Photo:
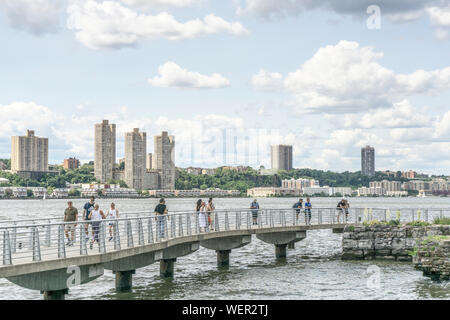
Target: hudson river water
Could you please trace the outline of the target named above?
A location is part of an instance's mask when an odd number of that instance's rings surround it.
[[[159,277],[159,263],[137,270],[133,278],[133,291],[129,293],[117,294],[114,289],[114,275],[106,269],[104,275],[92,282],[71,289],[66,299],[227,299],[450,299],[450,282],[435,283],[423,276],[421,272],[414,269],[412,263],[402,262],[362,261],[343,261],[339,260],[342,234],[332,234],[331,229],[330,230],[309,231],[306,239],[297,243],[294,250],[288,250],[287,262],[276,262],[274,255],[274,246],[259,241],[255,236],[249,245],[232,251],[230,269],[219,271],[216,266],[216,255],[214,251],[202,248],[193,254],[177,259],[174,279],[164,280]],[[61,216],[65,206],[66,200],[0,200],[0,219],[57,216]],[[370,198],[366,199],[348,198],[352,207],[424,208],[428,207],[443,208],[450,208],[450,198],[431,198]],[[0,279],[0,299],[43,299],[39,292],[22,288],[11,283],[4,279]],[[158,200],[121,200],[117,199],[113,201],[121,211],[153,211]],[[238,199],[215,199],[216,209],[235,208],[248,208],[252,199],[246,198]],[[268,198],[259,200],[261,207],[282,208],[291,208],[296,199],[286,198]],[[193,210],[197,199],[167,199],[169,210]],[[368,285],[369,275],[366,270],[374,264],[380,268],[380,284],[378,288]],[[312,202],[314,207],[335,207],[339,198],[313,198]],[[74,200],[75,206],[81,210],[85,200]],[[98,200],[101,207],[106,208],[111,200]]]

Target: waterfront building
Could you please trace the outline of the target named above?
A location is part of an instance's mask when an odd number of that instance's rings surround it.
[[[56,188],[55,190],[54,188],[52,195],[50,195],[54,198],[59,198],[57,199],[64,198],[68,197],[69,193],[69,189],[67,188]]]
[[[362,174],[371,177],[375,176],[375,150],[373,147],[367,146],[361,149],[361,170]]]
[[[152,164],[153,169],[160,173],[160,188],[165,190],[166,189],[170,190],[175,189],[175,180],[176,176],[175,163],[175,140],[174,136],[169,136],[167,132],[163,131],[161,135],[154,137],[154,143],[153,166]]]
[[[43,138],[35,136],[34,130],[27,130],[26,136],[13,136],[11,139],[11,170],[13,173],[26,172],[33,172],[44,173],[48,171],[48,138]]]
[[[116,159],[116,124],[110,124],[108,120],[104,120],[99,124],[95,124],[95,149],[94,172],[95,178],[104,183],[105,183],[109,180],[113,179],[113,172],[115,167]]]
[[[23,198],[27,197],[27,188],[23,187],[13,187],[11,188],[13,196],[13,197],[18,198]]]
[[[147,156],[146,147],[147,143],[146,136],[146,132],[139,132],[139,128],[135,128],[132,132],[125,133],[125,181],[129,188],[133,188],[137,190],[143,190],[143,183],[144,175],[146,171],[146,154]]]
[[[353,192],[352,188],[348,187],[332,187],[332,195],[335,195],[340,194],[342,196],[350,196],[354,193]]]
[[[252,197],[261,197],[280,196],[299,196],[302,194],[300,189],[289,189],[274,187],[258,187],[256,188],[252,188],[247,190],[247,196]]]
[[[417,172],[416,172],[412,170],[408,170],[410,171],[402,172],[402,177],[408,179],[415,179],[417,176]]]
[[[380,187],[360,187],[362,188],[358,188],[357,192],[358,196],[382,196],[386,195],[386,191],[384,188]]]
[[[295,179],[291,178],[293,179],[288,179],[282,180],[282,182],[281,187],[287,189],[296,189],[301,190],[306,187],[319,187],[319,181],[314,179],[309,179],[305,178]]]
[[[292,170],[293,166],[293,147],[289,145],[273,145],[275,146],[271,146],[271,168],[274,170]]]
[[[69,159],[65,159],[63,163],[63,168],[67,170],[71,170],[76,169],[80,167],[80,163],[79,159],[73,158],[67,158]]]
[[[381,181],[374,181],[369,183],[369,187],[374,188],[375,188],[379,187],[384,189],[387,191],[400,191],[402,190],[402,186],[401,182],[397,181],[393,181],[383,180]]]
[[[303,190],[302,194],[309,195],[313,195],[325,193],[323,194],[330,196],[332,195],[332,188],[331,188],[328,186],[318,187],[320,186],[315,186],[313,187],[307,187],[303,188]]]
[[[42,198],[47,195],[47,189],[43,187],[30,187],[32,188],[27,188],[32,191],[34,197],[41,198]]]

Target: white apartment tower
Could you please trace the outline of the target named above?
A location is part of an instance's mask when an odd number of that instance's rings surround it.
[[[129,188],[133,188],[137,190],[143,190],[143,183],[144,175],[146,172],[146,147],[147,141],[145,132],[139,132],[139,129],[135,128],[132,132],[125,133],[125,181]]]
[[[99,180],[102,183],[106,183],[108,180],[113,179],[113,173],[115,165],[116,159],[116,124],[109,124],[109,120],[104,120],[99,124],[95,124],[95,147],[94,170],[95,178]]]

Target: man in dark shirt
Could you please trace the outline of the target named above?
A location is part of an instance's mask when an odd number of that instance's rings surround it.
[[[90,220],[89,216],[91,212],[94,208],[95,202],[95,198],[93,195],[90,199],[90,201],[85,204],[83,208],[83,220]],[[86,222],[85,227],[86,240],[89,240],[89,232],[88,234],[89,228],[89,224],[87,223]]]
[[[345,198],[341,198],[343,199],[337,204],[337,222],[340,223],[340,217],[343,212],[346,205],[346,203]]]
[[[168,211],[164,198],[161,198],[158,205],[156,206],[154,211],[157,217],[158,227],[159,225],[160,238],[164,238],[165,236],[166,222],[166,218],[164,215],[168,214]]]
[[[303,199],[301,198],[300,197],[299,201],[294,204],[293,207],[295,209],[296,213],[296,218],[298,221],[299,215],[300,214],[302,207],[303,209]]]

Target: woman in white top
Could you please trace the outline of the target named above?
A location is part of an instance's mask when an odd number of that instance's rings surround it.
[[[206,228],[208,224],[207,221],[207,214],[205,211],[205,202],[203,202],[200,198],[197,202],[197,205],[196,210],[198,214],[200,232],[206,232]]]
[[[107,219],[118,219],[119,217],[119,210],[115,208],[115,204],[113,203],[111,203],[111,205],[106,216]],[[110,236],[109,240],[110,242],[113,238],[112,231],[113,231],[113,227],[116,223],[116,221],[113,221],[109,222],[109,232]]]
[[[96,241],[99,242],[99,236],[98,238],[99,233],[99,229],[101,220],[106,218],[102,210],[99,210],[99,205],[95,203],[94,209],[90,212],[89,216],[89,220],[93,221],[92,222],[92,232],[93,238],[90,244],[90,249],[94,248],[93,247],[93,243]]]

